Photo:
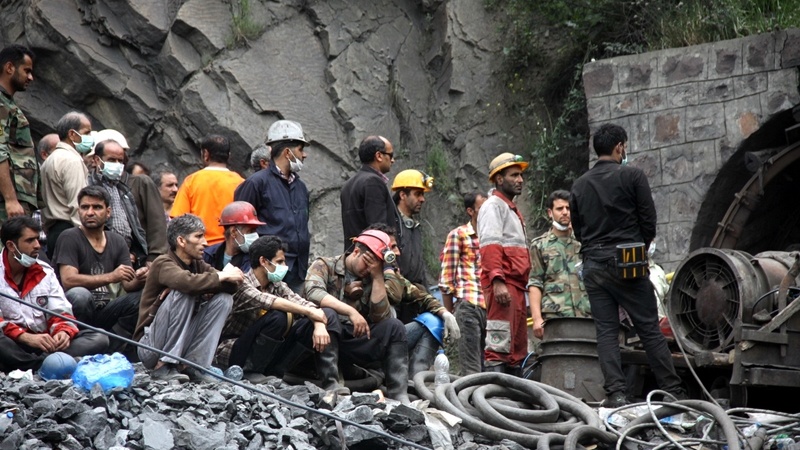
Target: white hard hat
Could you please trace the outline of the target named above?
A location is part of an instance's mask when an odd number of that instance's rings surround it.
[[[299,141],[307,144],[308,142],[303,133],[302,127],[298,122],[286,120],[278,120],[271,125],[268,131],[267,138],[267,144],[271,144],[275,142],[291,140],[292,141]]]
[[[91,133],[94,138],[94,143],[90,155],[94,155],[94,149],[98,142],[102,142],[108,140],[112,140],[116,142],[125,150],[129,150],[128,144],[125,138],[119,131],[111,129],[105,129],[100,131],[94,132]]]

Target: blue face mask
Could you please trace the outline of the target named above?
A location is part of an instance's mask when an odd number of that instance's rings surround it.
[[[90,135],[81,135],[81,142],[78,143],[74,143],[75,148],[79,153],[84,154],[88,153],[91,151],[94,144],[94,138]]]
[[[277,283],[282,281],[288,271],[288,265],[282,264],[278,264],[272,263],[275,267],[275,271],[271,273],[266,266],[263,266],[266,271],[268,276],[268,280],[273,283]]]
[[[625,152],[623,157],[621,161],[620,162],[621,165],[624,166],[628,165],[628,157],[627,152]]]
[[[117,162],[104,162],[103,167],[101,171],[102,175],[106,177],[109,180],[114,181],[118,181],[121,177],[124,170],[124,164]]]

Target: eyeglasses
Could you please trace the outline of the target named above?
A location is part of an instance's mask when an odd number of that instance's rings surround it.
[[[380,153],[387,156],[390,160],[395,160],[394,153],[395,152],[391,152],[379,151],[379,153]]]

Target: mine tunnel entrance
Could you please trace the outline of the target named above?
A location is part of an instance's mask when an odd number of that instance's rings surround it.
[[[787,251],[800,249],[800,182],[800,105],[774,116],[757,131],[747,138],[722,167],[701,205],[691,238],[690,251],[702,247],[731,248],[754,254],[769,250]]]

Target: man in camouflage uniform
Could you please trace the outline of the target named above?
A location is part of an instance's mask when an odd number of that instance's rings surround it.
[[[576,265],[579,261],[580,244],[575,238],[570,225],[569,192],[564,190],[557,190],[550,194],[547,202],[548,206],[547,212],[552,221],[551,229],[533,240],[530,248],[531,260],[531,269],[528,286],[531,314],[534,322],[533,327],[534,335],[541,340],[543,334],[543,327],[546,319],[554,317],[591,317],[591,309],[583,282],[579,278]]]
[[[0,51],[0,125],[0,188],[0,224],[11,217],[30,214],[38,208],[37,195],[39,180],[39,172],[28,120],[13,99],[14,93],[26,90],[33,78],[32,69],[35,56],[31,50],[21,45],[11,45]]]

